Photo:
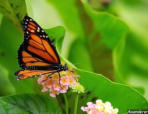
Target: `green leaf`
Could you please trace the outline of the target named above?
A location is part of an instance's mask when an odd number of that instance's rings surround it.
[[[114,57],[115,69],[118,76],[117,78],[119,78],[119,77],[121,78],[116,80],[120,81],[118,80],[122,81],[126,80],[129,76],[138,76],[147,78],[148,71],[147,67],[148,69],[147,62],[148,64],[147,57],[148,57],[147,54],[148,47],[142,43],[144,41],[141,41],[140,37],[136,35],[133,33],[129,33],[127,37],[127,39],[123,39],[123,40],[120,44],[114,51]],[[131,54],[130,55],[130,56],[127,55]]]
[[[104,101],[102,102],[110,101],[114,108],[118,108],[119,110],[119,114],[126,114],[129,109],[133,109],[138,110],[138,109],[142,110],[143,109],[147,109],[148,107],[148,103],[144,97],[137,91],[134,90],[136,89],[133,89],[125,85],[117,83],[112,82],[101,75],[84,71],[80,70],[77,70],[77,72],[80,76],[79,81],[80,79],[80,83],[84,86],[86,91],[88,91],[90,92],[79,99],[81,99],[80,106],[86,106],[86,102],[91,101],[93,101],[97,99],[101,99]]]
[[[137,86],[132,88],[136,89],[139,93],[141,93],[143,96],[145,94],[145,90],[144,87],[141,87]]]
[[[145,88],[145,92],[144,96],[148,99],[148,83],[147,85],[148,77],[147,78],[148,71],[147,73],[148,69],[147,63],[148,63],[147,57],[148,59],[147,52],[148,48],[146,44],[144,43],[142,37],[139,36],[134,34],[135,33],[129,33],[126,40],[125,38],[120,44],[114,51],[113,58],[114,56],[114,61],[115,71],[116,75],[115,76],[116,81],[124,83],[127,83],[133,86],[141,86]]]
[[[8,0],[8,1],[13,12],[16,16],[19,21],[23,21],[21,20],[25,17],[23,16],[26,15],[26,11],[25,0]],[[12,17],[11,16],[11,18],[12,18]]]
[[[80,19],[79,11],[78,7],[76,3],[78,2],[74,0],[66,0],[62,1],[59,5],[59,1],[57,0],[48,0],[49,5],[50,5],[54,6],[57,11],[59,14],[59,15],[64,23],[65,26],[68,27],[68,30],[73,32],[75,36],[80,36],[78,37],[83,38],[84,35],[83,26],[81,22],[81,17]]]
[[[148,12],[147,14],[148,8],[148,1],[144,0],[134,0],[136,1],[130,0],[131,1],[127,0],[119,0],[121,1],[115,0],[113,4],[111,5],[114,10],[120,17],[121,18],[127,23],[132,31],[137,34],[141,36],[144,41],[144,42],[148,42],[147,36],[148,22],[147,17],[148,19]],[[133,20],[134,18],[134,22]]]
[[[0,0],[0,11],[8,20],[12,22],[19,31],[20,32],[22,33],[22,28],[20,22],[23,18],[26,13],[25,1],[23,0],[19,1],[21,0],[4,0],[6,1]]]
[[[3,16],[0,12],[0,25],[1,27],[2,18],[3,20]]]
[[[71,50],[70,57],[73,61],[72,61],[74,65],[77,60],[78,64],[78,68],[85,68],[86,69],[86,67],[84,67],[79,67],[79,63],[80,61],[80,65],[84,65],[85,66],[85,61],[87,66],[87,60],[83,59],[87,57],[91,59],[91,64],[93,71],[95,71],[97,73],[101,73],[107,77],[113,80],[114,80],[113,73],[112,54],[111,49],[112,49],[116,48],[120,41],[124,37],[128,30],[128,28],[124,22],[123,22],[118,18],[108,13],[96,11],[89,6],[88,3],[83,0],[80,6],[81,10],[80,10],[82,19],[84,26],[86,36],[85,39],[87,43],[87,45],[83,47],[87,48],[87,53],[89,54],[84,54],[87,56],[83,56],[85,57],[78,56],[78,57],[73,55],[83,55],[83,54],[81,54],[83,50],[82,51],[81,46],[76,48],[78,49],[76,50],[81,50],[80,53]],[[74,49],[75,45],[71,45],[73,46],[72,49]],[[88,66],[87,70],[89,70],[89,67]],[[78,41],[76,42],[80,42],[82,41]],[[75,58],[77,58],[79,59],[75,59]]]
[[[56,27],[49,29],[45,29],[45,31],[49,36],[49,38],[50,36],[52,41],[52,39],[55,40],[63,39],[65,34],[65,30],[63,26],[56,26]]]
[[[2,97],[0,99],[0,113],[2,114],[6,113],[11,114],[9,113],[13,114],[12,113],[18,114],[22,113],[20,114],[31,114],[29,113],[38,114],[61,114],[60,111],[60,110],[54,101],[48,97],[43,96],[39,95],[27,94],[23,94],[21,95],[17,95]]]
[[[46,34],[47,33],[51,40],[55,41],[57,44],[58,45],[56,45],[59,52],[61,52],[62,44],[64,39],[65,31],[64,27],[60,26],[55,27],[50,29],[45,29]],[[53,41],[53,43],[54,43],[54,42]]]
[[[1,42],[0,49],[0,62],[3,67],[8,71],[8,77],[10,81],[13,85],[15,87],[15,91],[18,93],[32,93],[34,92],[33,87],[33,80],[29,80],[17,81],[16,79],[16,75],[15,77],[14,73],[21,68],[18,67],[17,52],[19,47],[23,39],[23,37],[18,31],[15,27],[15,26],[10,23],[6,18],[3,18],[1,27],[0,28],[0,32],[1,36],[0,38]]]
[[[0,91],[0,96],[7,95],[13,93],[14,93],[15,90],[8,77],[8,72],[6,68],[4,68],[0,63],[0,87],[1,93]],[[5,86],[4,87],[4,85],[5,85]]]
[[[90,56],[88,52],[87,48],[83,42],[81,40],[77,39],[72,43],[70,50],[70,53],[68,59],[69,57],[69,59],[73,64],[79,68],[84,69],[89,71],[93,71],[93,70],[92,66],[91,61],[87,61],[90,60]]]
[[[145,92],[144,96],[148,99],[148,83],[147,85],[148,77],[148,56],[147,52],[148,48],[148,41],[147,36],[148,38],[147,32],[148,26],[148,22],[147,20],[148,16],[147,12],[148,8],[148,3],[147,1],[135,0],[137,1],[119,0],[121,1],[115,0],[113,4],[112,3],[112,7],[116,13],[118,15],[129,25],[130,29],[130,31],[127,36],[126,39],[122,40],[118,46],[117,49],[114,50],[114,56],[113,54],[114,59],[114,63],[116,76],[116,81],[124,83],[127,83],[133,86],[141,86],[145,88]],[[133,20],[134,18],[134,22]]]
[[[93,33],[94,31],[98,32],[101,38],[101,41],[107,46],[112,49],[116,47],[118,44],[121,38],[124,37],[128,30],[128,28],[125,24],[125,23],[120,20],[119,18],[115,17],[112,15],[108,13],[96,11],[91,8],[88,4],[87,2],[86,4],[86,0],[82,0],[82,2],[84,6],[85,10],[88,14],[92,20],[94,27]]]

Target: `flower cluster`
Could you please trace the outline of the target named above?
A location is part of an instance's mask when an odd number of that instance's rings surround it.
[[[118,113],[118,109],[117,108],[113,109],[113,107],[112,107],[110,102],[107,102],[103,103],[102,100],[98,100],[97,99],[96,104],[91,103],[93,102],[88,102],[87,105],[87,107],[82,106],[81,109],[83,111],[88,113],[86,114],[117,114]]]
[[[43,92],[45,92],[49,90],[50,92],[50,96],[52,97],[56,97],[56,95],[58,95],[60,93],[66,93],[69,87],[70,88],[75,88],[75,86],[79,85],[78,80],[77,82],[78,75],[73,72],[67,70],[67,71],[60,72],[60,76],[58,73],[56,73],[51,76],[45,75],[39,78],[38,81],[39,84],[43,85],[42,93]]]

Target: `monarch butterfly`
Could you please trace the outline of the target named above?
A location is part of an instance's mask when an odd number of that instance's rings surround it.
[[[48,36],[40,26],[31,18],[27,16],[25,16],[22,22],[22,23],[24,30],[24,41],[21,45],[18,51],[18,62],[20,66],[22,69],[16,72],[15,75],[19,77],[17,77],[18,80],[25,79],[36,76],[41,75],[49,74],[50,75],[57,73],[60,75],[59,72],[68,70],[68,68],[66,65],[62,65],[60,61],[59,56],[54,46]]]

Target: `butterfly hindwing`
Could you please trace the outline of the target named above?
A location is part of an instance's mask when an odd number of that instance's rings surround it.
[[[17,72],[14,74],[18,76],[17,80],[18,78],[19,80],[29,78],[36,76],[48,74],[57,72],[53,70],[42,71],[40,70],[21,70]]]

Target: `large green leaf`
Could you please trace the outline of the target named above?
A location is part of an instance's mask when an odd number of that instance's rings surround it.
[[[29,113],[38,114],[61,114],[60,111],[59,107],[56,104],[53,100],[48,97],[39,95],[27,94],[23,94],[21,95],[17,95],[2,97],[0,99],[0,113],[3,114],[15,114],[13,113],[18,114],[31,114]]]
[[[28,93],[28,92],[32,93],[33,91],[33,84],[32,80],[17,81],[15,75],[14,77],[14,73],[18,70],[19,70],[17,59],[17,51],[21,42],[23,39],[23,35],[20,34],[17,30],[14,25],[13,25],[5,18],[3,18],[1,27],[0,28],[0,32],[1,36],[0,38],[1,42],[0,49],[0,62],[3,67],[7,69],[8,73],[8,77],[10,81],[15,87],[16,92],[21,93]]]
[[[77,71],[80,76],[79,81],[80,79],[80,83],[84,86],[86,91],[90,91],[85,95],[80,97],[80,101],[81,100],[79,105],[82,106],[82,105],[85,106],[87,101],[93,101],[97,99],[102,99],[104,102],[109,101],[113,105],[114,109],[115,107],[119,109],[119,114],[125,114],[130,109],[136,109],[134,110],[143,109],[148,109],[148,103],[146,100],[139,92],[132,88],[122,84],[112,82],[101,75],[84,71],[80,70],[77,70]]]
[[[147,57],[148,59],[147,52],[148,48],[145,46],[144,46],[139,37],[134,35],[135,34],[130,34],[126,37],[128,38],[124,41],[123,40],[115,51],[114,49],[114,61],[116,77],[116,81],[126,83],[128,83],[134,86],[141,86],[145,88],[145,94],[144,94],[147,99],[148,97],[148,85],[147,83],[148,79],[147,75],[148,73],[147,64],[148,62]]]
[[[85,10],[88,14],[92,20],[94,27],[93,32],[98,32],[100,37],[101,37],[101,41],[107,45],[108,47],[112,49],[116,47],[118,44],[121,38],[124,37],[128,30],[128,28],[126,24],[118,18],[108,13],[96,11],[91,8],[86,2],[86,0],[82,0],[82,2],[84,6]]]
[[[91,58],[88,52],[87,46],[86,46],[84,42],[79,39],[76,39],[72,44],[70,50],[69,56],[69,60],[76,66],[79,68],[91,71],[93,71],[92,65],[91,61],[89,61]]]
[[[114,80],[113,71],[112,53],[111,49],[112,49],[116,48],[122,38],[125,37],[126,34],[128,30],[128,28],[126,24],[118,18],[108,13],[96,11],[90,7],[86,0],[81,0],[83,1],[79,3],[81,7],[80,13],[83,21],[84,26],[85,24],[86,37],[85,39],[87,43],[87,45],[86,47],[89,53],[90,54],[86,56],[90,58],[91,58],[91,63],[95,72],[97,73],[101,73],[111,79]],[[76,48],[77,50],[81,50],[79,54],[79,51],[70,53],[70,57],[76,61],[73,61],[73,63],[78,63],[78,68],[81,64],[84,65],[85,67],[85,64],[82,64],[83,62],[79,65],[79,61],[86,61],[84,58],[83,60],[81,56],[75,57],[79,59],[75,59],[74,53],[76,55],[82,55],[82,49],[80,45],[80,47]],[[76,49],[74,47],[78,45],[72,45],[74,49]],[[80,42],[82,41],[78,41],[76,42]]]
[[[147,14],[148,8],[148,2],[145,0],[141,1],[141,0],[132,1],[134,0],[127,1],[129,0],[120,0],[122,1],[115,0],[112,5],[111,5],[115,12],[128,24],[130,28],[130,32],[127,37],[127,38],[121,41],[116,50],[114,50],[114,60],[115,66],[116,80],[122,82],[130,84],[134,86],[140,86],[145,88],[145,92],[144,96],[148,99],[148,82],[147,84],[148,78],[148,53],[147,55],[148,48],[148,44],[147,46],[148,41],[147,36],[148,38],[147,32],[148,26],[148,22],[147,17],[148,19],[148,12]]]

